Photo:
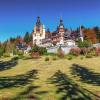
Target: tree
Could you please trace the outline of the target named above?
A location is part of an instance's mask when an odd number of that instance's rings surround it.
[[[7,42],[5,46],[5,53],[13,53],[13,50],[16,49],[16,45],[15,42],[11,42],[10,40],[8,41]]]
[[[24,41],[25,43],[29,43],[31,41],[29,32],[26,32],[25,36],[24,37]]]
[[[86,47],[87,48],[91,46],[92,45],[91,41],[87,40],[84,40],[83,42],[80,40],[79,39],[77,43],[79,48],[85,48]]]
[[[100,42],[100,32],[96,34],[98,42]]]
[[[97,42],[96,34],[94,30],[92,29],[88,29],[84,30],[84,35],[85,39],[90,40],[93,44]]]
[[[100,30],[98,26],[97,26],[92,29],[95,31],[96,37],[99,43],[100,41]]]
[[[33,39],[33,37],[31,33],[30,36],[30,43]]]
[[[5,47],[6,47],[5,43],[0,43],[0,58],[2,56],[5,51]]]
[[[97,33],[99,32],[99,27],[97,26],[92,29]]]
[[[47,53],[47,49],[44,47],[40,47],[36,45],[35,44],[32,48],[31,52],[37,52],[41,55],[43,55]]]

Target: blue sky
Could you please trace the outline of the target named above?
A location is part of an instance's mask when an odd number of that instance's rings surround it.
[[[36,17],[39,16],[41,17],[41,21],[44,25],[45,23],[46,28],[50,28],[51,31],[55,30],[59,22],[60,17],[61,15],[64,21],[64,25],[68,28],[70,28],[70,27],[74,29],[80,25],[83,25],[87,27],[99,26],[100,28],[100,0],[0,0],[0,41],[3,41],[10,37],[14,37],[19,35],[23,36],[27,31],[30,32],[31,32],[33,28],[36,21]]]

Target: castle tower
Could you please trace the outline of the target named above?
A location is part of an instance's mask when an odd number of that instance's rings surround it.
[[[80,38],[82,42],[84,41],[83,32],[81,26],[80,27]]]
[[[41,45],[42,41],[42,39],[45,39],[45,26],[41,23],[40,18],[41,17],[37,17],[37,21],[35,27],[34,26],[33,39],[33,44],[40,45]]]
[[[64,44],[64,36],[65,30],[62,18],[60,18],[60,23],[58,27],[58,33],[60,36],[60,44]]]

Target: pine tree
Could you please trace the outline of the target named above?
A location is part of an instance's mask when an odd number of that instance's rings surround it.
[[[24,41],[25,43],[29,43],[31,41],[29,32],[26,32],[25,36],[24,37]]]

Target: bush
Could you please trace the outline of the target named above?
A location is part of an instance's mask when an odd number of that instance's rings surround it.
[[[87,40],[84,40],[83,42],[80,40],[79,39],[77,43],[79,48],[85,48],[86,47],[87,48],[91,46],[91,44],[92,46],[91,41]]]
[[[81,52],[81,49],[79,48],[73,48],[70,50],[70,54],[77,56],[79,56]]]
[[[100,54],[100,47],[96,47],[98,48],[95,48],[96,54],[98,57]]]
[[[25,58],[24,57],[24,52],[22,51],[18,51],[17,54],[19,59]]]
[[[40,47],[36,45],[35,44],[32,48],[31,52],[37,52],[41,55],[45,55],[47,53],[47,49],[44,47]]]
[[[16,54],[19,56],[23,56],[25,54],[21,51],[20,51]]]
[[[64,52],[61,48],[60,46],[58,49],[57,56],[61,58],[63,58],[65,56]]]
[[[47,49],[44,47],[39,47],[39,51],[40,55],[45,55],[47,53]]]
[[[91,54],[87,54],[86,57],[87,58],[92,58],[92,55]]]
[[[46,56],[45,61],[49,61],[50,60],[48,56],[47,58]]]
[[[36,59],[40,57],[39,52],[32,52],[31,55],[31,57]]]
[[[81,48],[81,50],[80,54],[85,55],[89,52],[89,49],[84,47],[85,48]]]
[[[10,53],[4,53],[3,56],[6,57],[10,57]]]
[[[90,53],[92,56],[96,56],[96,50],[91,50]]]

